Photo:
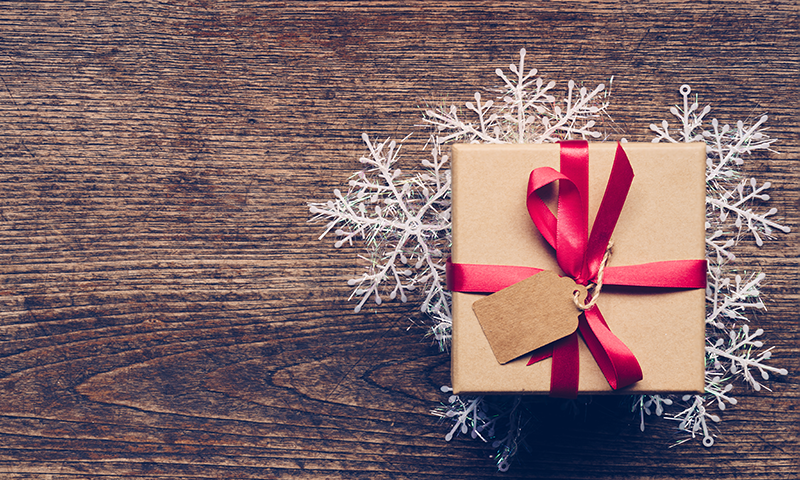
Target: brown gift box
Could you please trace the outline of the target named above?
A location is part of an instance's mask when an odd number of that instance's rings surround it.
[[[472,145],[453,145],[452,174],[453,238],[452,259],[455,263],[528,266],[552,270],[562,275],[553,250],[537,230],[526,209],[526,189],[530,172],[535,168],[547,166],[560,170],[560,146],[556,144]],[[635,177],[613,234],[614,248],[608,266],[622,266],[661,261],[705,259],[705,147],[703,143],[677,144],[626,143],[623,147],[631,163]],[[612,332],[630,348],[642,367],[643,379],[618,393],[653,393],[702,392],[704,388],[705,294],[703,289],[673,290],[650,288],[604,287],[597,303]],[[472,309],[473,302],[486,295],[453,292],[452,380],[455,393],[549,393],[551,359],[527,366],[528,354],[504,365],[498,363]],[[617,145],[609,143],[589,143],[589,208],[590,228],[606,187]],[[581,338],[579,392],[589,394],[613,392]],[[544,200],[555,212],[556,186]]]

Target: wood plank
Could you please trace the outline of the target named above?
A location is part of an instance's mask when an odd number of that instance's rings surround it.
[[[4,478],[683,478],[796,478],[800,462],[798,282],[800,90],[800,5],[794,1],[691,3],[667,0],[639,4],[620,2],[363,2],[143,1],[100,0],[93,2],[4,2],[0,15],[0,475]],[[675,438],[670,422],[649,422],[645,433],[617,399],[595,399],[577,419],[553,405],[536,406],[541,424],[526,438],[530,448],[506,475],[496,474],[489,446],[466,439],[443,441],[448,428],[428,412],[446,397],[437,388],[449,382],[449,359],[426,340],[413,305],[387,304],[354,314],[345,279],[360,272],[359,248],[334,249],[331,239],[317,241],[323,226],[308,222],[307,201],[326,200],[360,167],[361,135],[402,138],[411,133],[403,159],[411,170],[426,137],[417,126],[423,105],[469,101],[475,91],[499,83],[492,70],[516,61],[522,46],[541,75],[563,87],[570,78],[592,85],[613,79],[608,134],[644,142],[652,138],[648,125],[669,117],[668,107],[681,101],[677,88],[687,82],[722,122],[753,119],[767,112],[778,152],[747,160],[747,174],[773,182],[771,203],[792,231],[757,248],[750,239],[738,251],[744,270],[767,272],[767,311],[756,318],[776,359],[791,375],[769,383],[773,393],[735,389],[739,404],[725,411],[716,446],[709,450],[696,443],[668,449]]]

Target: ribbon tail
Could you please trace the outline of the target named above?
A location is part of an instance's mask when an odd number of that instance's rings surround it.
[[[634,355],[622,341],[612,333],[597,307],[584,312],[579,321],[579,330],[586,344],[612,389],[624,388],[642,379],[643,375],[639,364]]]
[[[553,343],[553,355],[551,371],[551,375],[550,396],[556,398],[577,399],[579,375],[579,349],[578,336],[577,332],[573,332],[572,334]]]
[[[539,362],[545,359],[553,356],[553,344],[548,344],[537,349],[533,351],[529,360],[526,366],[529,366]]]
[[[586,281],[595,278],[610,239],[622,210],[633,180],[634,174],[628,158],[621,145],[617,143],[617,149],[608,182],[588,240],[583,274]]]

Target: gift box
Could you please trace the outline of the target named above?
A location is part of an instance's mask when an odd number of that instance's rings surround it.
[[[558,265],[557,253],[533,222],[526,203],[531,170],[546,166],[558,171],[562,164],[560,144],[453,145],[452,166],[452,264],[532,267],[556,272],[559,276],[567,276]],[[616,267],[636,265],[672,265],[653,262],[702,261],[705,257],[705,144],[680,144],[622,143],[634,175],[611,236],[614,247],[607,261],[608,273]],[[697,285],[684,288],[662,288],[658,286],[604,285],[596,305],[611,332],[633,353],[641,368],[641,380],[615,391],[627,394],[701,393],[704,389],[705,290]],[[455,393],[494,394],[546,394],[551,391],[551,358],[528,365],[530,354],[502,364],[498,361],[472,306],[488,294],[453,291],[452,380]],[[589,143],[588,148],[588,229],[590,233],[608,184],[618,145],[613,143]],[[581,337],[577,346],[579,363],[578,392],[588,394],[614,393],[596,360]],[[556,215],[559,189],[565,189],[563,180],[539,189],[536,193]]]

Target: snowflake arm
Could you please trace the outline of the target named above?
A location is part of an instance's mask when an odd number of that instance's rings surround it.
[[[515,396],[511,407],[506,411],[494,416],[491,421],[493,424],[506,417],[508,425],[505,429],[506,433],[504,437],[495,439],[492,444],[493,448],[497,449],[497,453],[495,456],[495,461],[500,472],[506,472],[510,467],[512,459],[517,453],[522,442],[524,424],[522,420],[522,413],[520,407],[522,400],[522,396]]]
[[[632,408],[632,412],[639,411],[640,419],[640,430],[645,431],[645,415],[650,416],[653,412],[657,416],[662,416],[664,409],[664,405],[671,406],[673,403],[672,399],[658,395],[637,395],[630,397],[633,399]],[[650,411],[652,407],[654,411]]]
[[[457,433],[465,434],[470,433],[471,439],[479,438],[485,442],[488,441],[480,434],[483,430],[489,428],[488,433],[490,436],[494,433],[491,429],[492,423],[488,423],[488,419],[483,410],[482,405],[484,400],[483,396],[468,397],[462,398],[461,396],[453,394],[448,399],[448,405],[443,405],[431,411],[432,414],[443,418],[448,418],[453,420],[454,424],[449,433],[445,436],[445,440],[449,442]],[[454,391],[451,387],[442,386],[441,391],[446,393]]]
[[[727,319],[733,321],[740,321],[747,320],[745,313],[752,308],[761,310],[765,308],[764,304],[760,297],[759,286],[766,276],[762,273],[751,275],[745,283],[740,275],[735,275],[733,284],[729,278],[723,276],[722,269],[713,265],[708,268],[709,279],[706,290],[706,301],[712,308],[706,319],[706,323],[714,326],[719,329],[724,329],[725,325],[720,319]]]
[[[529,82],[538,72],[537,68],[531,69],[526,75],[524,62],[526,50],[521,48],[519,66],[509,64],[509,70],[517,76],[515,81],[508,78],[502,70],[498,68],[495,72],[504,82],[509,94],[503,98],[507,108],[513,112],[505,113],[502,117],[517,128],[517,143],[524,143],[528,126],[537,119],[527,117],[527,111],[531,106],[539,115],[548,113],[548,109],[536,103],[553,103],[556,98],[546,92],[555,86],[555,82],[551,81],[545,87],[541,78]],[[532,84],[536,84],[536,91],[528,93],[528,89]]]
[[[721,264],[723,261],[728,260],[732,261],[736,259],[735,255],[728,250],[736,244],[735,240],[731,239],[723,240],[717,240],[725,234],[722,230],[716,230],[713,234],[707,236],[705,241],[707,248],[715,252],[716,260],[716,264]],[[707,223],[706,228],[707,229],[711,226]]]
[[[723,378],[719,375],[715,375],[710,372],[706,372],[706,380],[705,393],[714,397],[720,410],[725,410],[726,406],[726,402],[732,405],[736,405],[739,402],[734,398],[728,395],[733,388],[733,385],[729,383],[723,383],[730,379],[728,378]]]
[[[575,84],[571,79],[568,83],[568,94],[566,100],[566,109],[562,110],[557,104],[553,109],[553,119],[545,116],[541,119],[545,130],[541,137],[550,138],[560,138],[559,134],[563,135],[563,138],[570,139],[578,135],[583,139],[601,137],[600,132],[590,131],[595,125],[595,120],[587,120],[591,116],[596,116],[601,109],[605,109],[607,103],[599,107],[591,104],[605,88],[605,84],[600,84],[590,93],[584,86],[579,89],[579,98],[573,100],[573,93]],[[580,120],[586,120],[585,123],[580,124]],[[555,123],[551,123],[554,118]]]
[[[706,201],[713,212],[718,212],[718,222],[724,222],[730,213],[736,216],[734,224],[739,230],[746,226],[746,230],[752,233],[758,246],[763,246],[763,240],[759,234],[759,230],[769,237],[773,228],[789,234],[791,228],[781,225],[767,218],[777,213],[777,208],[772,208],[764,213],[757,213],[745,206],[756,200],[763,201],[769,200],[769,195],[762,193],[771,186],[771,182],[765,182],[761,187],[757,187],[757,181],[752,177],[749,182],[751,192],[744,194],[746,181],[742,181],[731,191],[725,191],[717,198],[707,196]]]
[[[656,133],[657,137],[651,141],[656,144],[662,140],[674,143],[703,141],[702,133],[695,132],[701,127],[704,121],[704,117],[709,113],[711,109],[710,105],[706,105],[701,112],[697,113],[699,106],[695,100],[690,106],[688,98],[691,92],[691,88],[687,85],[681,85],[680,92],[684,98],[684,103],[683,110],[679,110],[678,107],[671,107],[670,111],[680,122],[682,127],[679,131],[680,140],[672,137],[669,132],[669,124],[666,120],[662,120],[660,128],[654,124],[650,124],[650,129]]]
[[[700,134],[707,139],[708,149],[712,156],[708,160],[708,171],[706,179],[709,183],[720,177],[732,177],[737,173],[729,168],[730,164],[742,165],[745,161],[741,158],[741,154],[748,154],[763,149],[772,151],[770,145],[776,140],[770,138],[763,132],[761,127],[768,119],[768,115],[762,115],[755,124],[746,129],[742,121],[737,121],[737,128],[735,132],[726,124],[720,128],[717,119],[712,119],[713,132],[705,130]]]
[[[542,78],[536,76],[538,72],[535,68],[525,71],[525,51],[521,48],[519,65],[509,64],[512,75],[508,75],[500,68],[494,72],[504,82],[498,101],[488,100],[482,103],[480,93],[474,94],[475,102],[465,102],[466,110],[478,118],[474,121],[466,120],[455,105],[426,110],[423,121],[435,130],[436,140],[440,145],[458,141],[493,144],[512,143],[542,143],[574,138],[599,138],[602,134],[593,130],[596,124],[594,119],[601,116],[609,104],[600,94],[605,91],[605,85],[600,84],[591,91],[584,87],[576,88],[575,81],[569,81],[566,97],[559,101],[553,93],[556,83],[552,81],[546,83]]]
[[[706,347],[707,356],[713,361],[715,368],[720,369],[734,375],[739,375],[756,391],[760,391],[762,387],[767,388],[756,380],[750,369],[756,369],[763,380],[769,379],[769,373],[787,376],[788,372],[785,368],[778,368],[765,364],[764,361],[771,358],[772,347],[753,356],[753,349],[763,347],[763,342],[755,339],[765,333],[761,328],[750,334],[749,326],[744,324],[739,331],[730,331],[728,347],[724,347],[725,340],[720,338],[711,346]]]
[[[703,445],[707,447],[713,446],[714,442],[714,437],[709,431],[707,420],[717,423],[721,421],[720,417],[708,412],[705,405],[705,398],[701,395],[686,395],[682,397],[683,402],[693,401],[690,405],[680,412],[674,415],[665,417],[669,420],[680,421],[678,429],[691,434],[691,438],[695,438],[697,434],[702,431],[703,439]]]
[[[467,108],[477,113],[479,117],[479,124],[477,128],[473,123],[463,121],[459,116],[457,107],[453,105],[446,111],[442,109],[437,110],[431,109],[427,110],[424,120],[435,128],[437,133],[436,141],[439,145],[464,139],[469,143],[485,143],[494,144],[505,143],[499,137],[501,133],[499,127],[496,127],[497,113],[487,114],[495,103],[490,100],[482,105],[480,103],[480,94],[476,92],[475,97],[477,107],[470,102],[466,103]]]

